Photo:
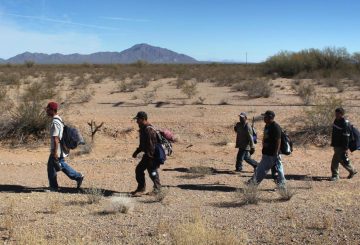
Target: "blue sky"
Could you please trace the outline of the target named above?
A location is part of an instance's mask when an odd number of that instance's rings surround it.
[[[223,60],[244,61],[246,52],[250,62],[259,62],[282,50],[296,51],[307,48],[323,48],[327,46],[346,47],[350,53],[360,51],[360,1],[350,0],[304,0],[300,1],[284,0],[143,0],[101,0],[0,0],[0,58],[7,58],[26,51],[50,53],[90,53],[100,51],[121,51],[138,43],[146,43],[189,55],[199,60]]]

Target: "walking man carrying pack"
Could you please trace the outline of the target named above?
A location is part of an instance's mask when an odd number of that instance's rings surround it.
[[[236,161],[235,171],[237,172],[241,172],[243,168],[243,162],[244,160],[254,168],[254,171],[256,168],[258,163],[250,157],[255,151],[255,144],[254,144],[252,128],[248,125],[247,120],[247,116],[245,112],[241,112],[239,115],[239,122],[235,125],[234,129],[237,134],[236,139],[236,148],[239,148]]]
[[[63,151],[61,145],[61,141],[63,134],[64,125],[61,118],[57,113],[58,109],[58,104],[54,102],[49,102],[45,110],[47,114],[52,120],[50,127],[50,135],[51,139],[50,144],[50,154],[47,166],[48,177],[49,183],[49,191],[58,191],[59,189],[57,178],[57,171],[61,171],[65,173],[69,178],[77,182],[77,188],[80,188],[84,178],[84,175],[76,171],[69,166],[65,161],[66,154]]]
[[[149,194],[154,194],[160,191],[161,185],[158,171],[159,165],[154,159],[155,153],[155,149],[157,142],[157,135],[155,130],[152,126],[148,121],[148,117],[146,113],[140,110],[134,118],[136,121],[139,127],[140,142],[138,147],[133,154],[133,158],[136,158],[140,152],[145,152],[141,160],[137,166],[135,171],[137,180],[138,186],[136,190],[131,193],[135,196],[140,196],[144,194],[146,190],[145,175],[144,171],[147,170],[150,177],[154,184],[154,188],[152,193]]]
[[[349,172],[348,179],[352,179],[357,172],[353,167],[348,156],[349,151],[350,131],[350,127],[349,123],[345,118],[345,110],[342,108],[337,108],[335,111],[335,119],[333,125],[332,132],[331,145],[334,150],[334,154],[332,160],[331,166],[331,170],[332,174],[331,181],[337,181],[339,178],[339,163],[341,163],[345,169]]]
[[[278,186],[284,188],[285,186],[285,178],[283,166],[281,160],[280,154],[281,142],[281,127],[274,120],[276,114],[272,111],[266,111],[263,115],[265,124],[263,140],[262,158],[256,169],[256,170],[253,176],[248,182],[249,183],[259,184],[265,177],[268,171],[275,166],[278,173],[277,182]]]

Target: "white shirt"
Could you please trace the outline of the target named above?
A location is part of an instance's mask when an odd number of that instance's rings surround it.
[[[59,139],[60,140],[62,139],[63,131],[63,125],[62,120],[59,115],[55,115],[52,120],[50,127],[50,134],[51,138],[50,151],[52,152],[54,149],[55,145],[54,136],[57,136]],[[59,159],[60,157],[60,156],[64,157],[67,156],[63,153],[62,153],[60,144],[58,144],[57,155]]]

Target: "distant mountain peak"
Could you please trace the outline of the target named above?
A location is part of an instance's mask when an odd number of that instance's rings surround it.
[[[168,49],[157,47],[144,43],[139,43],[121,52],[99,52],[86,55],[74,54],[65,55],[57,53],[51,54],[35,53],[25,52],[15,56],[6,60],[0,60],[1,63],[6,63],[4,62],[21,64],[29,60],[39,64],[75,64],[88,63],[101,64],[120,63],[124,64],[129,63],[133,63],[139,60],[143,60],[152,63],[198,63],[198,61],[191,57],[186,55],[177,53]]]

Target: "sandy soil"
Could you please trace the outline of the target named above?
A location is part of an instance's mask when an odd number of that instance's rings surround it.
[[[91,85],[96,94],[89,103],[73,105],[60,112],[65,121],[76,125],[89,136],[87,121],[105,122],[104,127],[96,136],[92,153],[78,156],[75,151],[68,160],[69,164],[85,175],[82,191],[76,191],[74,182],[68,179],[63,173],[59,173],[58,180],[63,190],[58,193],[48,193],[43,191],[47,184],[46,164],[49,150],[46,144],[35,148],[31,146],[15,148],[2,145],[0,149],[0,236],[5,244],[38,244],[42,242],[77,244],[107,244],[111,243],[128,244],[170,244],[175,242],[172,231],[195,216],[200,216],[207,228],[235,235],[238,243],[258,244],[360,244],[360,175],[348,181],[346,171],[340,166],[341,180],[335,183],[329,181],[332,151],[330,147],[318,148],[313,146],[295,145],[294,154],[283,158],[287,184],[296,194],[288,201],[281,201],[278,193],[274,191],[275,185],[271,179],[265,179],[260,186],[260,202],[256,205],[243,205],[241,192],[245,187],[244,183],[252,174],[252,168],[245,164],[245,171],[239,174],[234,172],[236,151],[234,147],[235,135],[232,128],[240,111],[247,111],[250,117],[258,115],[268,109],[276,111],[276,119],[284,129],[295,130],[303,113],[304,108],[300,99],[291,88],[291,80],[281,79],[274,81],[274,94],[269,98],[249,99],[242,92],[231,92],[229,88],[218,87],[202,82],[197,89],[201,92],[193,99],[188,99],[171,84],[172,78],[152,82],[148,88],[138,90],[132,93],[112,93],[116,85],[111,81]],[[181,139],[174,146],[174,153],[160,169],[161,181],[166,188],[165,197],[161,202],[150,196],[130,199],[134,208],[126,213],[103,214],[112,196],[122,196],[136,188],[134,172],[138,159],[130,158],[138,143],[137,124],[130,119],[140,110],[147,110],[151,122],[158,127],[171,129]],[[343,93],[350,120],[360,127],[359,90],[350,92],[349,88]],[[166,101],[170,103],[158,108],[154,104],[144,105],[142,98],[145,92],[151,90],[156,86],[160,86],[154,101]],[[104,190],[104,196],[99,203],[87,204],[87,191],[95,187]],[[188,169],[194,166],[213,167],[213,173],[200,176],[189,173]],[[356,152],[350,156],[355,166],[359,169],[360,153]],[[327,88],[318,88],[321,93],[333,95],[336,90]],[[204,105],[193,105],[199,96],[206,98]],[[253,158],[261,160],[261,142]],[[256,126],[261,138],[263,122],[258,121]],[[147,176],[148,191],[153,186]],[[230,105],[217,105],[225,99]],[[216,144],[222,142],[228,143],[224,145]]]

